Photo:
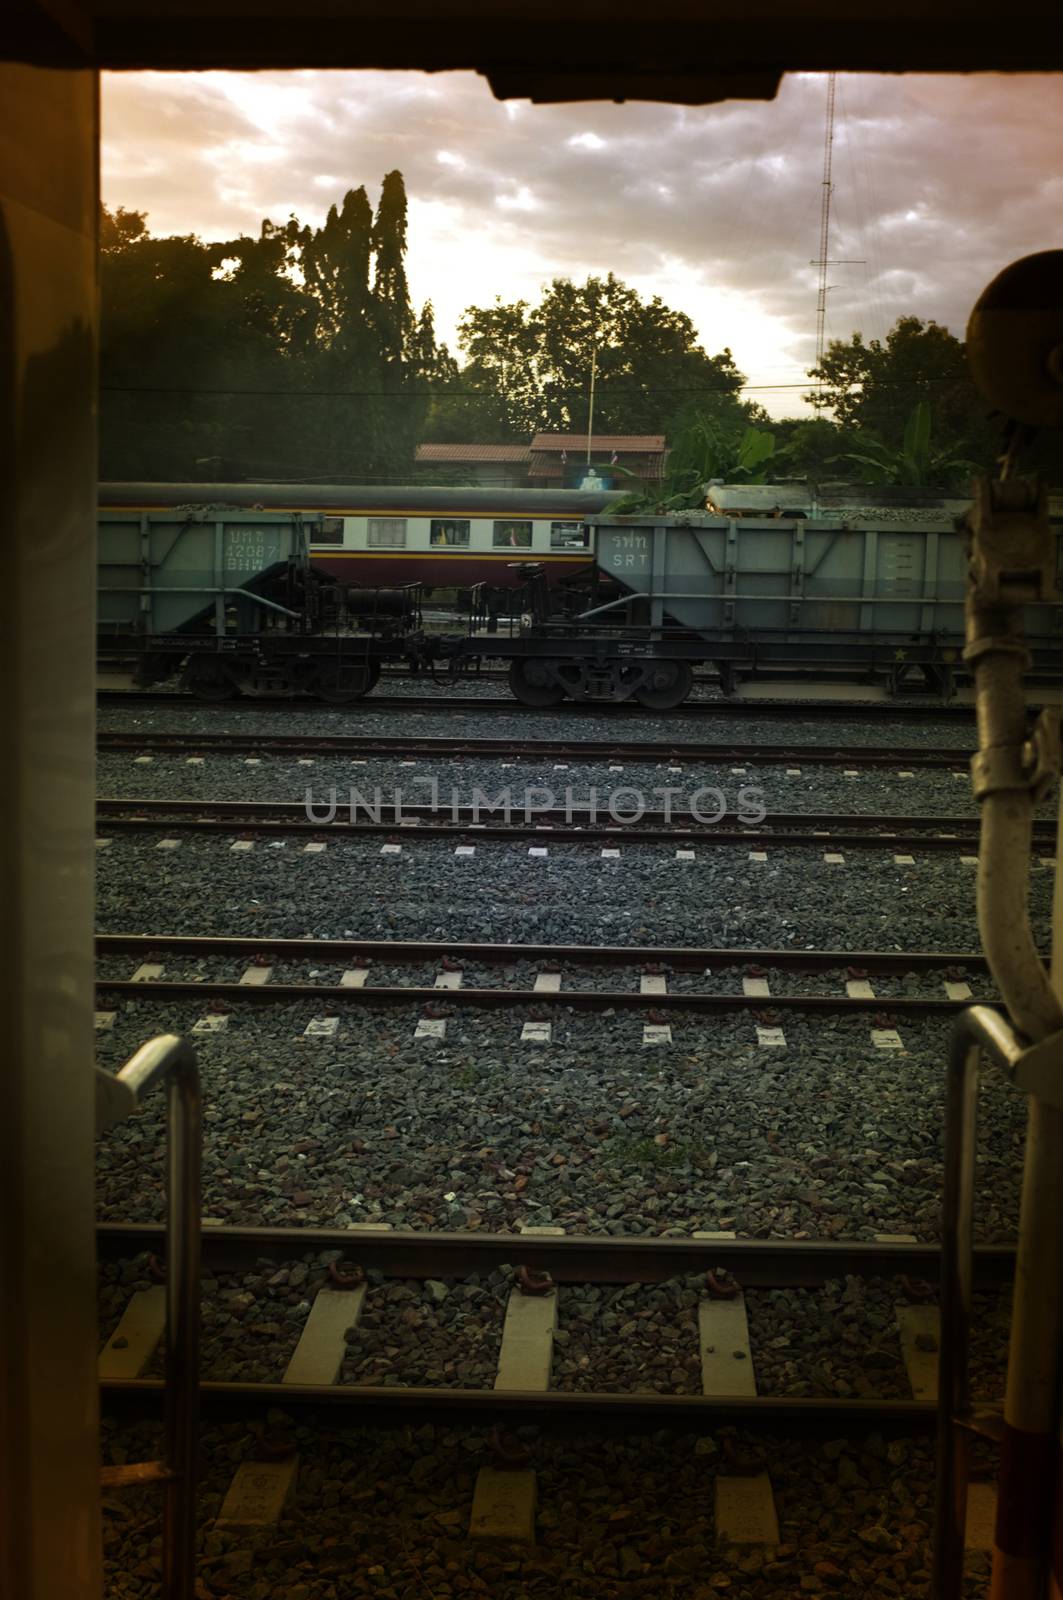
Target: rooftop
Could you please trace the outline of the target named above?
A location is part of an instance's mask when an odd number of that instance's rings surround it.
[[[525,462],[529,460],[530,453],[528,445],[512,444],[445,443],[425,443],[417,446],[416,460],[420,462]]]
[[[626,453],[649,453],[664,454],[666,447],[665,435],[632,436],[596,434],[591,437],[592,450]],[[560,435],[541,433],[534,436],[530,447],[532,452],[556,452],[571,450],[586,450],[588,441],[587,434],[576,434]]]

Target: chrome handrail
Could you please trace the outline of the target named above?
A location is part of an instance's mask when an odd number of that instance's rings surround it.
[[[202,1105],[198,1061],[190,1043],[178,1035],[161,1035],[143,1044],[113,1077],[101,1073],[98,1124],[106,1126],[137,1106],[161,1083],[167,1086],[166,1351],[163,1462],[139,1469],[119,1469],[118,1482],[157,1479],[165,1484],[162,1563],[164,1600],[193,1600],[196,1575],[196,1494],[198,1474]]]
[[[974,1209],[977,1110],[980,1060],[983,1050],[1012,1077],[1027,1044],[1001,1013],[981,1005],[968,1008],[956,1019],[950,1045],[946,1098],[939,1363],[937,1460],[933,1574],[933,1600],[960,1600],[963,1590],[967,1498],[971,1442],[974,1433],[969,1391],[969,1348],[973,1287]]]

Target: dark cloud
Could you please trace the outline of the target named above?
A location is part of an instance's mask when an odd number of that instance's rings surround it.
[[[735,102],[702,110],[667,106],[582,104],[544,108],[496,102],[473,74],[297,73],[109,76],[104,85],[104,193],[108,203],[145,209],[154,232],[196,232],[215,239],[258,230],[263,217],[317,219],[348,187],[365,182],[373,196],[385,170],[401,167],[411,199],[411,280],[418,296],[432,297],[448,335],[464,304],[534,295],[550,276],[613,271],[691,313],[712,350],[728,342],[759,384],[798,382],[812,355],[825,92],[823,77],[789,77],[773,104]],[[932,317],[961,332],[973,299],[995,271],[1021,253],[1058,244],[1063,183],[1057,168],[1063,121],[1058,85],[1051,77],[905,78],[841,76],[838,85],[831,256],[861,263],[831,267],[830,333],[881,336],[901,313]]]

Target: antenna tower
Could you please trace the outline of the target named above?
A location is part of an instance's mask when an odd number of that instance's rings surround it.
[[[829,260],[829,232],[832,186],[832,163],[835,111],[836,73],[830,72],[828,78],[826,120],[824,143],[819,255],[817,264],[819,271],[816,319],[816,366],[820,365],[824,356],[828,264]]]

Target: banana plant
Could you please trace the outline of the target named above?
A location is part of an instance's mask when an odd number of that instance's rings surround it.
[[[770,463],[782,459],[783,452],[776,453],[774,434],[749,425],[740,434],[723,428],[712,419],[702,414],[696,417],[678,436],[669,454],[665,478],[656,492],[627,469],[617,467],[617,472],[632,479],[633,494],[614,508],[622,513],[652,509],[663,512],[698,508],[704,505],[705,485],[711,478],[729,482],[762,483],[768,480]]]
[[[919,401],[907,419],[901,448],[897,451],[869,434],[857,437],[858,449],[830,459],[849,462],[858,466],[865,481],[873,484],[930,487],[951,484],[960,477],[980,470],[977,464],[944,450],[934,450],[931,440],[931,413],[926,401]]]

